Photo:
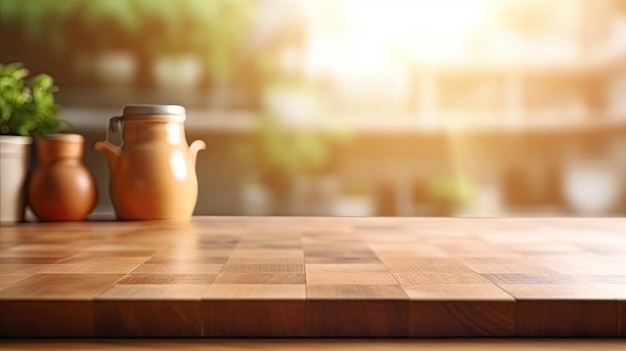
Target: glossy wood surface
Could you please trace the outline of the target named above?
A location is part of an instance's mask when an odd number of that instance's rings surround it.
[[[95,340],[0,340],[0,350],[31,350],[88,351],[95,350],[118,351],[139,351],[144,350],[183,351],[206,350],[233,351],[261,351],[265,350],[280,351],[287,350],[320,351],[412,351],[416,350],[425,351],[499,351],[503,350],[512,351],[565,351],[569,350],[584,351],[623,350],[626,345],[625,341],[618,339],[543,339],[539,340],[525,339],[401,339],[326,339],[251,339],[244,340],[222,339],[197,339],[173,340],[169,339],[149,340],[117,339]]]
[[[0,228],[0,336],[11,337],[458,337],[626,336],[626,219],[547,219],[324,218],[308,217],[197,217],[190,223],[160,222],[116,222],[32,223]]]

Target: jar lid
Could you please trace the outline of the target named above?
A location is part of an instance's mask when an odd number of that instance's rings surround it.
[[[185,114],[185,107],[178,105],[159,105],[139,104],[134,105],[126,105],[123,110],[123,116],[124,118],[128,117],[132,118],[135,116],[141,115],[143,117],[147,117],[150,115],[162,116],[165,115],[172,115],[183,116],[183,121]]]

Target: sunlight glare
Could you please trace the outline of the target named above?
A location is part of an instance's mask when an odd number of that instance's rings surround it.
[[[408,60],[456,59],[464,54],[467,37],[489,25],[491,12],[494,8],[493,0],[476,0],[472,1],[456,0],[431,1],[425,0],[401,0],[389,1],[367,0],[345,0],[333,1],[305,0],[305,10],[308,14],[310,23],[310,40],[308,48],[308,69],[313,72],[328,71],[338,75],[356,75],[390,65],[399,64]]]

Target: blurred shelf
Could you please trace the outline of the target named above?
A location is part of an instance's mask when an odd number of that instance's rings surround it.
[[[536,119],[519,122],[508,121],[504,118],[500,119],[485,119],[473,118],[471,113],[462,121],[449,120],[440,122],[435,118],[431,118],[432,122],[415,115],[378,115],[356,116],[331,113],[332,118],[327,117],[318,119],[312,118],[305,121],[284,121],[286,126],[292,128],[309,128],[315,130],[330,130],[334,128],[340,128],[358,133],[389,134],[407,133],[422,134],[463,133],[505,133],[564,132],[626,132],[626,118],[614,119],[599,115],[589,116],[570,120],[552,119]],[[185,124],[188,129],[195,130],[225,132],[245,132],[254,130],[259,113],[252,111],[215,110],[203,109],[187,109],[187,120]],[[79,130],[106,130],[109,118],[120,114],[123,106],[118,108],[88,107],[65,107],[59,117],[69,122]]]
[[[124,105],[129,104],[173,104],[200,109],[215,109],[216,107],[224,109],[232,109],[236,107],[249,105],[251,99],[245,92],[234,89],[226,91],[214,91],[206,90],[192,86],[167,86],[152,88],[138,88],[129,83],[120,83],[111,85],[67,86],[62,86],[56,94],[56,100],[63,108],[105,110],[115,111],[117,109],[121,110]]]
[[[234,131],[241,132],[253,129],[256,114],[251,112],[243,111],[219,111],[204,109],[187,109],[187,120],[185,124],[187,128],[207,131],[211,130],[229,132]],[[120,115],[124,106],[120,104],[119,108],[107,107],[67,107],[63,108],[59,115],[60,118],[69,122],[78,130],[100,130],[104,133],[108,125],[109,118]]]
[[[563,56],[544,54],[529,56],[528,53],[520,56],[510,55],[501,55],[477,54],[473,56],[460,58],[414,59],[413,65],[427,70],[438,71],[478,71],[501,72],[532,73],[539,73],[551,75],[565,73],[569,74],[596,73],[626,68],[626,44],[618,47],[607,47],[586,53],[578,52]]]

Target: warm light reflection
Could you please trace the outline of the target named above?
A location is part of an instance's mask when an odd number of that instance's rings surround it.
[[[336,74],[348,75],[367,72],[389,64],[398,64],[413,58],[439,59],[444,58],[456,58],[463,54],[467,37],[488,25],[495,2],[491,0],[465,1],[461,0],[427,1],[422,0],[410,1],[347,0],[330,1],[307,0],[305,8],[310,20],[310,37],[308,51],[309,69],[315,72],[327,69]]]
[[[180,150],[176,150],[171,153],[170,160],[170,166],[173,172],[174,177],[178,180],[181,181],[188,179],[187,162],[186,164],[185,158],[183,154]]]
[[[180,123],[167,123],[166,126],[166,139],[168,144],[173,145],[180,145],[182,142],[182,137],[183,133],[182,132]]]
[[[439,1],[421,0],[393,0],[389,1],[369,0],[302,0],[308,23],[307,64],[308,70],[313,73],[330,72],[334,75],[349,76],[375,71],[383,67],[421,62],[441,63],[486,58],[511,60],[516,62],[557,59],[579,59],[581,38],[577,35],[591,30],[585,27],[585,3],[579,0],[526,1],[514,0],[446,0]]]

